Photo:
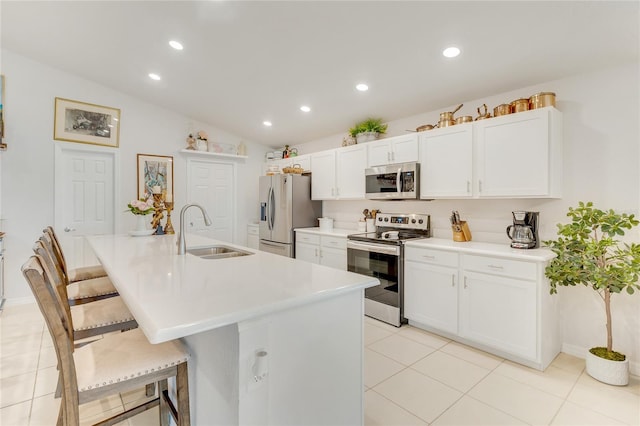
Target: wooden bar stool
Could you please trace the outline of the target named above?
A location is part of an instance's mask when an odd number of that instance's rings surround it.
[[[33,251],[39,255],[51,273],[50,281],[64,302],[62,304],[71,319],[72,338],[74,341],[115,331],[129,330],[137,327],[137,322],[120,297],[112,297],[83,304],[71,306],[68,301],[68,287],[54,256],[46,246],[43,237],[34,244]]]
[[[52,275],[43,259],[36,255],[31,257],[22,267],[22,272],[30,286],[46,322],[55,347],[63,385],[62,400],[57,422],[58,426],[79,426],[79,405],[111,395],[133,390],[149,384],[158,383],[159,396],[153,400],[139,405],[98,423],[102,425],[113,425],[160,404],[160,425],[168,425],[172,416],[178,426],[190,426],[187,361],[191,357],[183,344],[176,340],[155,345],[150,344],[140,329],[108,335],[102,339],[74,350],[70,326],[72,321],[66,312],[63,301],[52,282]],[[177,410],[169,396],[167,390],[167,378],[176,377],[176,388]]]
[[[59,258],[60,262],[64,265],[67,276],[70,283],[94,278],[105,277],[107,274],[102,265],[95,265],[76,268],[67,270],[66,261],[58,238],[52,226],[48,226],[42,231],[50,235],[53,243],[56,254]]]
[[[70,305],[78,305],[95,301],[118,295],[117,291],[110,280],[107,276],[97,276],[90,278],[88,273],[74,274],[76,278],[80,276],[86,277],[81,280],[71,281],[70,278],[71,274],[67,269],[65,259],[60,246],[51,227],[47,227],[40,239],[43,243],[45,247],[50,253],[60,273],[62,274],[67,286],[67,292]],[[103,273],[104,271],[101,266],[89,268],[99,268]]]

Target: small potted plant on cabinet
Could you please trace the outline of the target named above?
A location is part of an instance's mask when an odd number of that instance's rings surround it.
[[[569,208],[567,215],[573,221],[568,224],[558,224],[558,239],[543,242],[557,255],[544,270],[550,281],[551,294],[557,293],[557,285],[568,286],[584,285],[598,292],[604,303],[606,318],[606,326],[607,342],[606,347],[591,348],[586,355],[586,372],[594,378],[605,383],[616,385],[627,385],[629,378],[629,362],[625,355],[613,350],[612,331],[611,298],[613,294],[633,293],[640,288],[638,281],[640,274],[640,243],[623,243],[616,238],[625,234],[625,230],[631,229],[639,224],[632,214],[616,213],[612,210],[605,211],[594,208],[592,202],[580,202],[577,208]]]
[[[349,129],[350,136],[356,139],[357,143],[367,142],[378,139],[379,135],[385,133],[388,125],[382,123],[382,119],[370,118],[358,123],[353,127]]]

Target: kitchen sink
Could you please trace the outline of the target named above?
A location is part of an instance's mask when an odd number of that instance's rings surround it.
[[[205,259],[219,259],[244,256],[254,254],[251,252],[242,250],[222,245],[217,245],[213,246],[197,247],[187,249],[186,252],[195,256]]]

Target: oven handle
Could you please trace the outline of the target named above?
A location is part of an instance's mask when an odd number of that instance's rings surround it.
[[[347,243],[347,249],[352,249],[359,250],[367,252],[373,252],[377,253],[393,255],[398,256],[400,255],[400,247],[396,246],[392,246],[376,244],[371,244],[360,242],[348,240]]]

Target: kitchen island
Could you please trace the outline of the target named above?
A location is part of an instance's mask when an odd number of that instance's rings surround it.
[[[175,235],[136,237],[122,235],[88,236],[88,241],[151,344],[181,338],[191,352],[189,371],[192,425],[271,424],[363,424],[363,290],[377,283],[375,279],[310,263],[236,246],[195,235],[187,235],[187,248],[220,244],[251,252],[246,256],[218,259],[205,259],[189,254],[177,256]]]

